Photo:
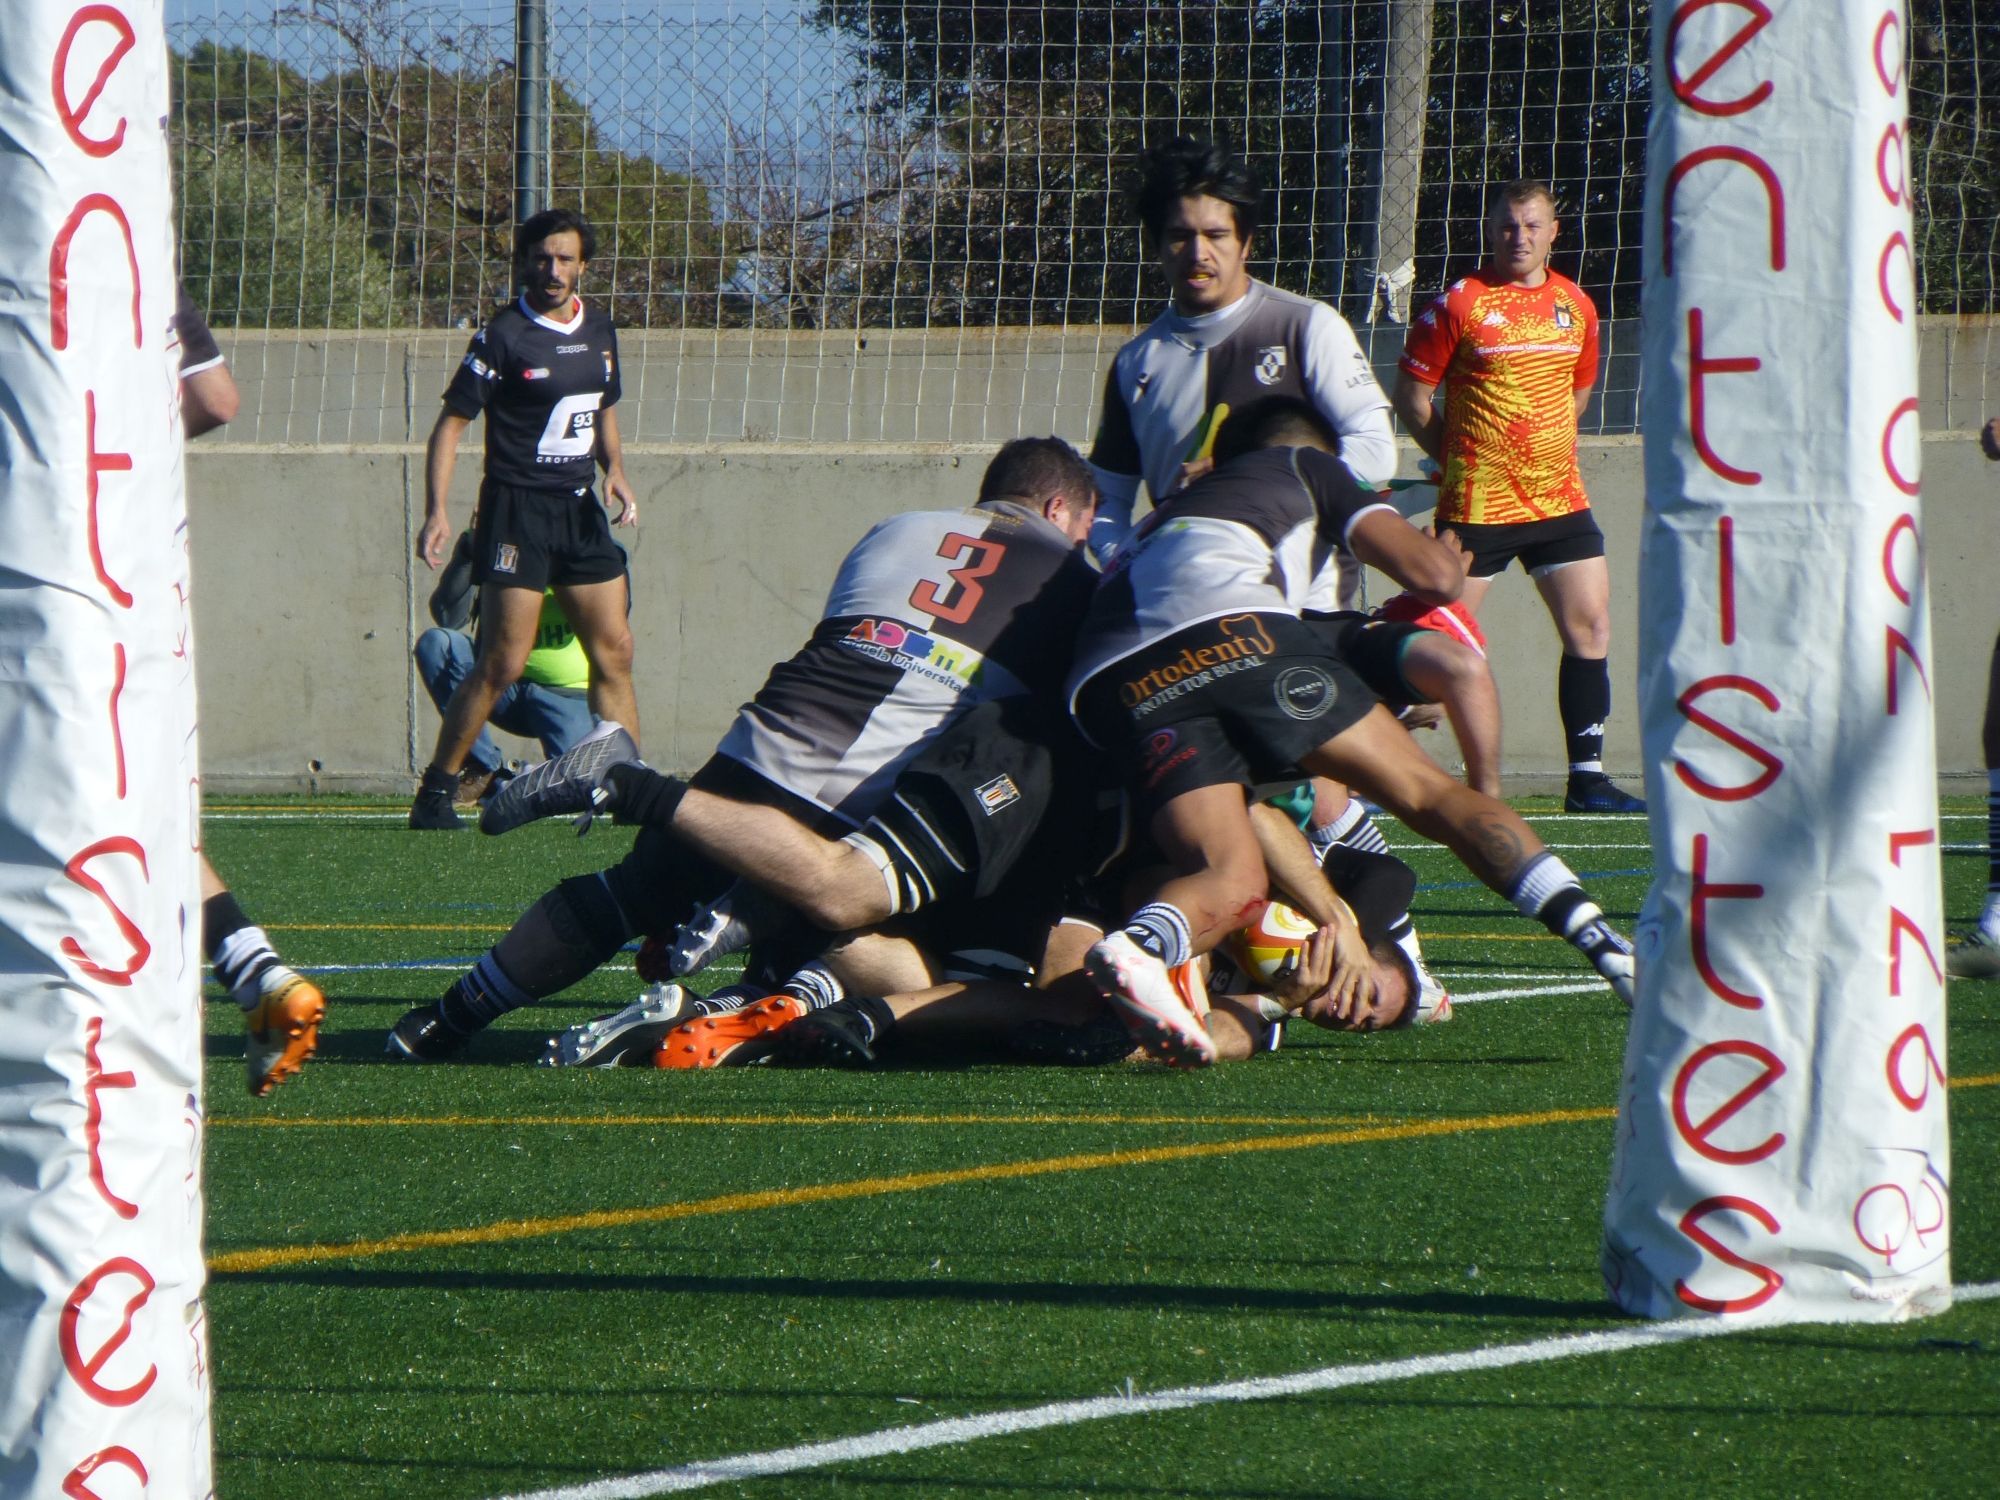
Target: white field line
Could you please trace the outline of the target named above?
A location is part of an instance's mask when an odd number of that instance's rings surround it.
[[[1464,1373],[1476,1373],[1592,1355],[1612,1354],[1704,1337],[1781,1326],[1776,1319],[1735,1321],[1711,1320],[1662,1323],[1359,1365],[1338,1366],[1295,1374],[1205,1386],[1185,1387],[1144,1395],[1116,1395],[945,1420],[559,1488],[522,1493],[503,1500],[631,1500],[780,1475],[1087,1422],[1220,1404],[1299,1396],[1360,1386]],[[1954,1287],[1955,1300],[1969,1303],[2000,1297],[2000,1282]]]

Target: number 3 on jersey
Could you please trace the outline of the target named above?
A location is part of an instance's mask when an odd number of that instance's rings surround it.
[[[956,587],[955,596],[947,604],[936,581],[927,579],[920,581],[909,596],[914,607],[948,623],[962,624],[970,618],[984,594],[985,585],[979,581],[996,572],[1006,551],[1005,544],[954,532],[946,534],[938,546],[937,555],[960,564],[946,574]]]
[[[546,458],[574,458],[592,453],[595,437],[595,416],[604,394],[600,391],[563,397],[553,408],[537,445],[537,455]]]

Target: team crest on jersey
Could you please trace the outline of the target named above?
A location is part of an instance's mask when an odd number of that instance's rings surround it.
[[[1287,351],[1283,345],[1266,347],[1260,350],[1253,372],[1259,383],[1267,386],[1274,385],[1281,379],[1288,362]]]
[[[991,817],[1004,808],[1020,800],[1022,795],[1011,777],[1004,773],[976,787],[975,794],[985,815]]]
[[[513,544],[501,544],[497,549],[493,571],[512,574],[518,570],[518,548]]]
[[[1566,331],[1574,327],[1574,320],[1567,305],[1559,304],[1554,308],[1554,322],[1558,328]]]

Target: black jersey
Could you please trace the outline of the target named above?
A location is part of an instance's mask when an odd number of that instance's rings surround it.
[[[445,405],[465,419],[486,414],[485,475],[490,481],[521,488],[578,491],[595,482],[597,413],[616,404],[621,393],[615,330],[607,313],[578,299],[566,322],[533,312],[522,299],[501,311],[476,334],[444,394]]]
[[[1096,574],[1070,539],[1036,512],[1004,501],[963,510],[913,512],[876,525],[843,560],[818,627],[798,654],[777,665],[717,749],[794,794],[857,822],[868,815],[905,765],[962,711],[991,698],[1058,691]]]
[[[1343,549],[1355,520],[1374,509],[1394,509],[1357,483],[1345,463],[1318,449],[1280,447],[1252,451],[1211,471],[1147,517],[1116,557],[1093,598],[1070,677],[1072,690],[1115,661],[1189,625],[1226,616],[1258,613],[1301,614],[1324,567]]]

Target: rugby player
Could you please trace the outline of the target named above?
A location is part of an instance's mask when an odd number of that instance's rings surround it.
[[[1948,945],[1945,964],[1951,976],[1965,978],[1990,978],[2000,976],[2000,637],[1996,641],[1989,664],[1989,681],[1983,721],[1982,742],[1987,775],[1989,881],[1982,911],[1973,931],[1961,940]],[[1985,423],[1979,440],[1988,460],[2000,461],[2000,415]]]
[[[901,774],[963,714],[992,699],[1054,698],[1096,576],[1082,550],[1096,509],[1090,473],[1077,453],[1057,438],[1032,438],[1004,445],[984,472],[977,504],[966,510],[910,512],[874,526],[842,562],[818,627],[800,652],[775,667],[704,766],[683,785],[727,802],[778,810],[801,828],[836,836],[865,824]],[[481,826],[496,833],[556,812],[594,807],[643,826],[631,854],[611,870],[561,882],[434,1005],[412,1010],[390,1034],[391,1054],[421,1059],[447,1058],[496,1016],[566,988],[637,935],[669,933],[696,904],[719,895],[732,873],[666,832],[679,783],[633,763],[637,746],[616,730],[520,776],[488,802]],[[828,934],[814,931],[800,937],[800,958],[819,952]],[[781,977],[791,966],[769,956],[764,963]]]
[[[200,864],[203,948],[219,984],[228,989],[243,1013],[246,1029],[245,1061],[249,1093],[259,1098],[298,1073],[316,1049],[318,1027],[324,1017],[326,1001],[320,988],[281,961],[264,930],[252,921],[204,852]],[[183,431],[191,439],[227,424],[239,411],[240,395],[210,326],[183,287],[178,289],[173,334],[178,343]]]
[[[1494,578],[1517,558],[1535,582],[1562,641],[1557,697],[1569,764],[1565,807],[1578,812],[1644,812],[1644,803],[1616,786],[1602,768],[1602,746],[1611,708],[1609,582],[1603,536],[1591,515],[1577,460],[1578,422],[1597,377],[1599,317],[1587,294],[1547,264],[1559,227],[1552,193],[1544,182],[1515,181],[1498,188],[1487,218],[1489,258],[1480,268],[1455,282],[1412,323],[1394,390],[1395,407],[1418,446],[1441,465],[1436,523],[1453,530],[1473,560],[1461,599],[1475,614]],[[1442,414],[1435,399],[1441,383],[1450,393]]]
[[[485,414],[485,465],[473,530],[474,582],[480,586],[480,633],[474,665],[444,706],[438,739],[409,814],[412,829],[446,829],[461,826],[452,804],[467,759],[500,696],[517,682],[537,638],[545,589],[551,589],[590,662],[590,711],[637,738],[640,726],[633,688],[626,553],[614,541],[593,487],[599,465],[619,527],[637,523],[637,499],[625,475],[615,407],[622,393],[616,334],[608,314],[577,294],[596,242],[590,222],[570,210],[550,208],[520,224],[514,240],[521,295],[475,335],[448,387],[427,448],[425,521],[416,542],[416,555],[435,571],[444,561],[453,536],[447,498],[460,440],[472,419]]]
[[[1462,586],[1464,555],[1453,541],[1426,536],[1360,486],[1330,452],[1338,440],[1310,405],[1273,397],[1231,417],[1217,441],[1217,467],[1155,513],[1118,554],[1092,602],[1070,678],[1070,708],[1085,736],[1127,765],[1145,800],[1153,840],[1174,868],[1147,903],[1088,955],[1090,974],[1156,1056],[1187,1066],[1213,1061],[1215,1046],[1167,972],[1215,945],[1265,893],[1268,882],[1247,814],[1245,789],[1300,767],[1354,786],[1421,835],[1449,846],[1477,877],[1580,949],[1629,1004],[1632,986],[1632,952],[1566,868],[1510,808],[1444,775],[1299,615],[1329,551],[1343,547],[1427,600],[1449,602]]]

